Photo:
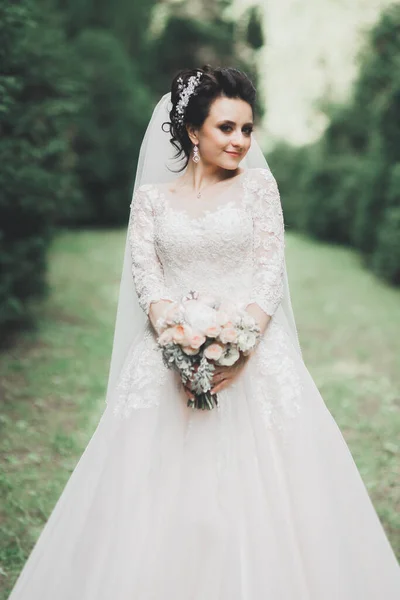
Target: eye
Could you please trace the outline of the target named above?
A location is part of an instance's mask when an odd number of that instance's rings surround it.
[[[220,127],[221,131],[226,132],[228,132],[232,130],[232,127],[230,125],[226,124],[222,124]]]
[[[253,127],[252,126],[248,126],[244,128],[243,129],[243,133],[246,135],[250,136],[253,131]]]

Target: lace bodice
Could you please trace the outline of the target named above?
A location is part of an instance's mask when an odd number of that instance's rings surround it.
[[[143,185],[136,190],[132,201],[129,228],[129,238],[132,261],[132,272],[140,306],[147,315],[151,303],[161,299],[175,300],[193,290],[216,296],[244,306],[254,302],[272,318],[252,360],[254,365],[252,381],[254,401],[259,406],[266,426],[288,431],[287,418],[296,416],[300,409],[301,382],[293,358],[294,351],[291,340],[274,316],[283,296],[284,264],[284,226],[279,194],[275,179],[268,169],[249,169],[233,179],[225,189],[210,200],[186,201],[179,199],[164,185]],[[132,344],[120,376],[114,413],[128,418],[132,411],[157,407],[165,398],[165,387],[171,379],[171,372],[164,364],[154,336],[154,331],[148,320],[143,339]],[[224,391],[229,396],[229,388],[220,393],[220,411],[224,411]]]
[[[129,237],[132,260],[132,272],[140,306],[148,315],[150,303],[162,299],[175,300],[193,290],[236,302],[244,306],[256,302],[264,312],[272,316],[280,303],[283,291],[284,255],[284,224],[278,188],[275,179],[269,170],[256,168],[244,171],[210,201],[191,201],[184,204],[163,186],[149,184],[140,186],[133,196],[129,226]]]

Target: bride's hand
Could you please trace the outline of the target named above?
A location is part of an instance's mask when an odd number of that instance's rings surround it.
[[[194,394],[193,393],[190,388],[190,383],[188,382],[185,384],[183,384],[184,390],[186,395],[188,399],[194,400],[195,398]]]
[[[238,361],[231,366],[225,366],[215,365],[215,370],[213,375],[211,393],[215,394],[219,392],[227,387],[241,374],[247,364],[251,354],[245,356],[241,353]]]

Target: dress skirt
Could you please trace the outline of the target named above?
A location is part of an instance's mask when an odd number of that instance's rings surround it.
[[[154,392],[152,402],[140,403],[140,385],[130,411],[117,415],[112,404],[107,406],[95,431],[48,520],[12,592],[10,600],[400,600],[400,568],[347,445],[298,352],[278,324],[272,321],[256,352],[234,383],[218,394],[219,407],[208,412],[187,408],[184,391],[174,370],[161,377],[153,370]],[[146,340],[142,332],[133,342],[125,371],[142,356]]]

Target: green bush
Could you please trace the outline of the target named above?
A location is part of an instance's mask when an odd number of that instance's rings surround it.
[[[285,220],[291,225],[319,239],[353,245],[361,252],[365,263],[386,280],[399,284],[399,232],[400,182],[400,3],[388,8],[370,34],[361,61],[359,74],[349,103],[344,106],[329,106],[326,111],[331,121],[319,141],[303,148],[294,148],[280,144],[272,154],[273,164],[282,191]]]
[[[388,208],[386,212],[378,233],[377,246],[373,258],[373,267],[376,272],[386,279],[398,285],[400,284],[400,207]]]
[[[392,169],[390,174],[387,194],[388,204],[378,232],[377,244],[374,256],[373,266],[376,272],[380,273],[387,279],[397,284],[400,284],[400,161]]]
[[[287,229],[293,228],[298,229],[302,229],[302,213],[304,205],[307,199],[305,192],[305,178],[310,158],[310,151],[307,147],[295,148],[281,141],[267,156],[268,163],[278,183],[285,216],[285,225]]]
[[[141,139],[150,116],[152,103],[147,89],[143,84],[129,58],[117,39],[109,32],[98,30],[89,30],[82,33],[75,42],[75,50],[82,66],[81,71],[82,85],[85,91],[85,100],[78,119],[77,130],[74,140],[74,149],[77,155],[77,171],[84,200],[70,217],[69,222],[83,224],[111,226],[115,224],[125,223]]]
[[[73,84],[69,76],[68,57],[62,35],[46,13],[45,17],[30,0],[17,3],[0,3],[0,61],[2,68],[0,75],[0,270],[0,328],[1,332],[29,318],[32,299],[46,293],[46,254],[58,213],[78,196],[75,179],[72,174],[73,158],[68,139],[68,125],[78,108]]]

